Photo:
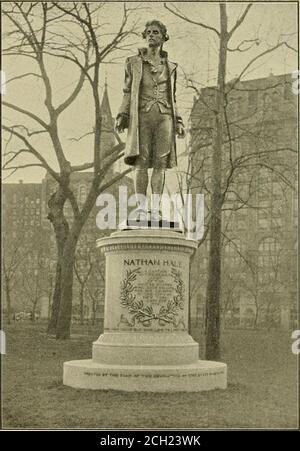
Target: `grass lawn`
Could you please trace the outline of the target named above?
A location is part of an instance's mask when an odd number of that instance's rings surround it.
[[[228,330],[223,333],[223,359],[228,365],[228,389],[197,393],[131,393],[112,391],[98,391],[73,389],[62,385],[62,364],[67,360],[90,358],[92,341],[99,335],[98,328],[74,326],[72,340],[59,342],[46,336],[44,324],[18,324],[5,327],[7,343],[6,354],[3,358],[2,379],[3,428],[95,428],[99,429],[122,428],[130,429],[195,428],[297,428],[297,357],[291,353],[291,332],[236,330]]]

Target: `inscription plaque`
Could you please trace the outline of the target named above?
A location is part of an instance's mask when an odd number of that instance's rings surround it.
[[[120,326],[161,329],[166,330],[185,329],[184,315],[186,292],[186,288],[183,278],[182,261],[179,259],[168,259],[147,258],[143,259],[123,259],[123,277],[120,287],[120,304],[124,313],[121,314],[120,321]]]

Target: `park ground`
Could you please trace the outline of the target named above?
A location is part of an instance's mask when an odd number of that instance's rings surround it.
[[[2,368],[2,425],[4,429],[31,428],[67,428],[128,429],[155,429],[262,428],[298,428],[297,357],[291,353],[291,333],[287,331],[225,330],[222,336],[222,360],[228,364],[228,390],[217,390],[199,393],[130,393],[114,391],[98,391],[73,389],[62,384],[62,369],[63,361],[90,358],[92,342],[100,335],[99,327],[74,325],[71,339],[67,341],[58,341],[47,336],[45,332],[45,324],[30,324],[21,323],[5,326],[7,345]],[[198,333],[201,358],[202,339]],[[197,339],[197,330],[193,334]]]

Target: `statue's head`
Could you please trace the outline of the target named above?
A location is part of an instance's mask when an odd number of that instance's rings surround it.
[[[146,23],[145,28],[142,34],[142,37],[146,40],[147,40],[149,46],[159,45],[161,46],[165,42],[169,40],[169,36],[168,35],[166,26],[161,22],[157,20],[151,20]]]

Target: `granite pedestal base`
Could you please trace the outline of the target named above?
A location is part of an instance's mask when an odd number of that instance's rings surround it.
[[[92,360],[79,360],[64,363],[64,384],[76,388],[107,390],[139,391],[152,392],[195,392],[211,390],[216,388],[225,389],[227,385],[226,368],[226,364],[217,362],[199,360],[195,363],[184,365],[153,365],[149,366],[127,365],[108,365],[97,363]]]
[[[174,231],[159,229],[128,230],[114,233],[109,237],[98,240],[97,244],[106,257],[106,286],[104,332],[93,345],[91,360],[77,360],[64,363],[63,384],[76,388],[133,391],[165,392],[180,391],[194,392],[218,388],[225,389],[227,384],[227,367],[225,363],[199,360],[199,346],[188,333],[189,311],[189,259],[197,246],[195,242],[184,238],[182,234]]]

